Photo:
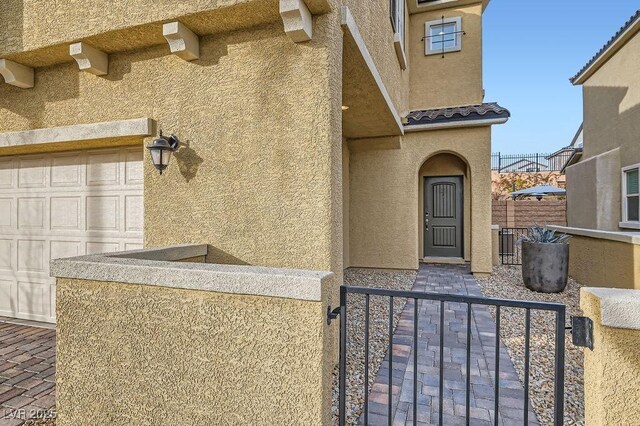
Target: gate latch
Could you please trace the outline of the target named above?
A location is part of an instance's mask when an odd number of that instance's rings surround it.
[[[576,346],[590,348],[592,351],[594,347],[593,342],[593,322],[590,318],[582,316],[572,316],[571,319],[572,328],[571,332],[572,336],[572,343]]]
[[[332,310],[330,304],[327,308],[327,325],[330,325],[332,320],[337,319],[340,313],[341,309],[341,307],[339,306]]]

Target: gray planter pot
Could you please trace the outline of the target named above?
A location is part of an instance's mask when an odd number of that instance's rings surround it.
[[[565,289],[568,278],[569,248],[569,244],[534,243],[528,242],[522,242],[522,270],[523,280],[526,287],[531,290],[544,293],[554,293],[561,292]]]

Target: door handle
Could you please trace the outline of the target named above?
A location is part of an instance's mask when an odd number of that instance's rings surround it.
[[[429,224],[428,213],[425,217],[425,230],[428,231],[429,229]]]

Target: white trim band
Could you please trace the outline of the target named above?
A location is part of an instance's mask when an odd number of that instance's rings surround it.
[[[476,127],[480,127],[503,124],[507,122],[509,118],[495,118],[491,119],[469,120],[451,121],[427,124],[409,125],[404,126],[404,132],[411,132],[435,130],[439,130],[451,128]]]
[[[0,148],[14,147],[44,144],[48,144],[66,142],[89,141],[93,140],[126,137],[144,137],[154,134],[155,123],[153,119],[147,118],[133,119],[59,127],[32,130],[0,133]]]

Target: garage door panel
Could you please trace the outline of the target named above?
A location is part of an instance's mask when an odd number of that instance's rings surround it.
[[[114,196],[93,196],[87,197],[86,201],[87,209],[86,207],[87,227],[88,231],[119,231],[119,195]]]
[[[40,318],[44,319],[50,317],[50,303],[51,299],[49,289],[50,283],[42,281],[18,281],[17,286],[17,310],[19,315],[26,316],[32,319]]]
[[[13,228],[13,213],[14,209],[13,204],[13,198],[0,198],[0,230],[4,231],[4,230],[8,229]]]
[[[22,272],[26,272],[47,273],[46,268],[48,257],[46,254],[46,242],[43,240],[18,240],[17,249],[17,271]]]
[[[31,155],[0,158],[0,298],[0,315],[51,322],[55,320],[55,279],[49,278],[49,263],[51,259],[142,248],[143,232],[143,197],[142,148],[121,148],[56,154],[52,156]]]
[[[14,163],[13,159],[0,160],[0,188],[7,188],[5,189],[13,188],[14,178]]]
[[[121,250],[119,242],[102,242],[90,241],[86,243],[86,254],[88,255],[105,253],[118,251]]]
[[[12,271],[15,269],[15,265],[13,263],[14,254],[14,250],[13,246],[14,244],[13,240],[5,239],[0,239],[0,270]]]
[[[65,156],[52,158],[51,177],[51,187],[74,187],[81,186],[83,181],[83,172],[84,166],[78,163],[78,155],[69,155]]]
[[[114,152],[98,153],[94,152],[89,154],[87,166],[87,185],[91,186],[102,185],[110,185],[114,186],[119,184],[120,154],[117,150]]]
[[[18,198],[17,205],[18,229],[32,229],[44,230],[46,225],[45,222],[46,197],[29,197],[27,198]]]
[[[63,258],[74,257],[79,256],[84,254],[82,250],[83,245],[81,241],[61,241],[52,240],[50,243],[50,260]]]
[[[52,196],[50,199],[50,230],[67,231],[71,230],[75,231],[79,231],[83,229],[82,210],[82,198],[78,196],[73,197],[67,196],[59,196],[61,197]]]
[[[43,188],[47,186],[47,172],[46,174],[47,166],[47,159],[43,158],[25,159],[21,159],[19,162],[18,177],[18,188]]]

